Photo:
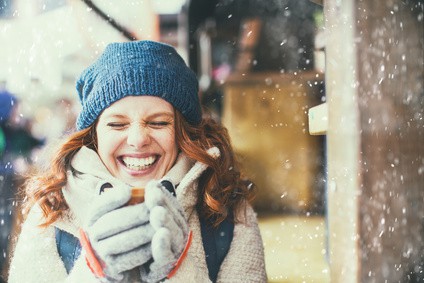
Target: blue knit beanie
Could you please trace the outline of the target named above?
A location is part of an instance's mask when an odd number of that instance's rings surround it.
[[[112,43],[108,45],[103,53],[93,64],[83,71],[76,83],[76,87],[82,107],[81,111],[77,119],[77,129],[81,130],[87,128],[97,119],[101,112],[115,102],[127,96],[137,96],[141,95],[161,97],[179,110],[188,122],[195,125],[201,122],[201,108],[198,96],[198,82],[195,74],[185,63],[172,46],[166,44],[150,41],[134,41],[122,43]]]

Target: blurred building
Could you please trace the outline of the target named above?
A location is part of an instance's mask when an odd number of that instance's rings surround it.
[[[192,0],[183,11],[187,20],[189,60],[191,68],[199,74],[202,103],[219,117],[228,128],[236,151],[247,175],[258,187],[258,195],[255,202],[256,207],[264,213],[295,212],[323,213],[324,189],[324,138],[315,136],[309,136],[306,109],[319,104],[325,98],[323,73],[314,67],[314,41],[317,30],[316,15],[322,13],[322,6],[308,0],[296,1],[256,1]]]

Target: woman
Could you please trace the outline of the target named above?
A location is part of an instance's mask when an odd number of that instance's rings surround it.
[[[24,224],[11,263],[9,282],[157,282],[165,280],[171,282],[266,282],[263,246],[255,214],[248,202],[252,196],[249,186],[241,180],[226,130],[211,119],[203,118],[198,96],[198,84],[194,74],[171,46],[151,41],[110,44],[96,62],[84,71],[77,82],[77,88],[82,106],[77,122],[78,131],[61,146],[46,173],[29,180],[27,188],[29,214]],[[145,202],[128,206],[131,195],[131,187],[145,187]]]

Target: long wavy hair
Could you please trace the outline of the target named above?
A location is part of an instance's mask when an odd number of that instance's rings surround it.
[[[199,125],[193,126],[186,122],[181,113],[175,110],[175,136],[177,144],[180,150],[192,159],[206,164],[209,168],[200,176],[198,184],[198,193],[197,210],[200,215],[210,220],[213,225],[217,225],[234,212],[243,209],[246,202],[250,202],[254,196],[253,184],[242,178],[226,128],[211,118],[204,118]],[[47,226],[59,219],[68,208],[67,204],[62,193],[62,189],[67,183],[66,171],[70,169],[70,163],[73,157],[81,147],[85,146],[95,150],[97,146],[95,123],[89,127],[73,134],[63,143],[55,153],[46,171],[30,176],[24,186],[26,195],[24,207],[27,212],[36,202],[41,207],[45,220],[41,226]],[[208,154],[207,150],[215,145],[220,151],[220,155],[217,159]],[[241,221],[235,217],[234,221]]]

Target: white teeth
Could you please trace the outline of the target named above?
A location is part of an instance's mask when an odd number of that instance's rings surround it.
[[[125,166],[132,170],[143,170],[147,168],[153,164],[155,162],[156,158],[155,156],[149,156],[151,157],[144,158],[124,157],[123,160]]]

